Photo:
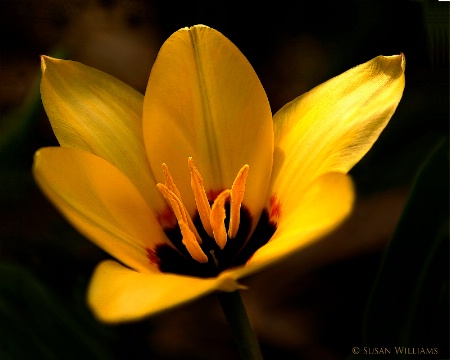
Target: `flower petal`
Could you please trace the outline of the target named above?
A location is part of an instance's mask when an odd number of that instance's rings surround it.
[[[147,248],[151,248],[157,244],[167,243],[168,241],[153,213],[133,184],[116,168],[103,159],[82,150],[56,147],[40,149],[35,155],[33,171],[36,180],[43,191],[52,202],[79,231],[94,243],[119,260],[131,267],[140,271],[154,271],[147,256]]]
[[[271,170],[273,154],[273,127],[270,107],[266,95],[258,78],[250,64],[240,51],[229,40],[215,30],[202,25],[177,31],[163,45],[152,69],[144,100],[144,138],[149,160],[156,177],[163,180],[161,164],[167,163],[188,209],[191,213],[195,207],[191,189],[187,159],[191,155],[203,178],[210,201],[223,190],[230,188],[239,170],[246,164],[250,166],[244,203],[254,215],[261,211],[265,200],[263,196],[267,191]]]
[[[322,174],[334,171],[346,173],[366,154],[388,122],[400,101],[404,87],[404,75],[405,61],[403,55],[387,57],[379,56],[328,81],[284,106],[274,117],[275,144],[272,191],[281,198],[288,199],[290,195],[300,184],[306,184]]]
[[[88,302],[95,315],[101,320],[107,322],[117,322],[135,320],[145,317],[181,304],[194,299],[215,290],[234,291],[243,288],[234,279],[226,275],[207,279],[170,274],[154,273],[140,273],[127,268],[114,261],[108,260],[98,264],[91,281],[88,291]]]
[[[78,148],[99,156],[111,163],[131,179],[149,204],[154,208],[160,209],[164,207],[165,203],[155,187],[156,183],[151,172],[147,159],[142,136],[142,114],[143,96],[135,90],[113,77],[102,72],[74,61],[66,61],[43,56],[42,63],[41,97],[54,132],[61,146]]]
[[[318,178],[303,191],[290,193],[296,204],[286,208],[281,201],[278,215],[279,219],[276,232],[268,243],[255,252],[244,268],[237,268],[233,274],[238,278],[250,274],[304,247],[308,246],[311,242],[316,241],[334,229],[351,213],[354,197],[354,191],[351,179],[348,175],[337,173],[327,173]]]

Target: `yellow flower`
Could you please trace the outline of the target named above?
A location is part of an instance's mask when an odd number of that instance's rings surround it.
[[[137,319],[167,309],[216,290],[228,292],[243,288],[238,280],[308,245],[336,227],[351,211],[354,195],[352,183],[347,173],[370,149],[396,109],[403,92],[405,63],[403,55],[375,58],[330,80],[288,103],[273,116],[264,90],[252,67],[240,51],[219,32],[203,25],[177,31],[164,43],[154,64],[144,96],[113,77],[79,63],[43,57],[41,91],[43,103],[60,146],[39,149],[34,158],[34,177],[44,193],[80,232],[119,261],[105,260],[95,270],[88,292],[88,303],[100,320],[114,322]]]

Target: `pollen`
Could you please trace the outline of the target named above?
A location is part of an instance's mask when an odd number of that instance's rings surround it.
[[[223,250],[227,244],[228,240],[235,238],[239,228],[241,206],[244,198],[246,181],[249,169],[249,165],[244,165],[238,173],[230,189],[226,189],[219,193],[211,207],[207,194],[212,192],[212,189],[205,190],[204,180],[195,165],[192,157],[188,157],[188,162],[191,178],[191,185],[199,217],[202,225],[207,235],[214,240],[220,250]],[[192,258],[200,263],[206,263],[210,260],[217,264],[216,256],[211,255],[211,251],[203,251],[202,246],[203,242],[185,206],[182,201],[180,192],[176,186],[172,176],[165,162],[162,166],[165,179],[165,184],[157,184],[158,189],[169,204],[177,220],[182,238],[182,243]],[[228,201],[230,204],[230,219],[227,231],[225,223],[227,213],[226,208]]]

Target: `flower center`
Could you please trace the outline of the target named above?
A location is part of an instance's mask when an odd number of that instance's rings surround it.
[[[158,244],[151,248],[147,248],[147,256],[151,264],[158,267],[161,272],[208,278],[216,276],[223,270],[238,266],[244,265],[255,252],[269,241],[277,227],[276,218],[264,208],[257,219],[243,203],[249,166],[245,164],[239,171],[231,187],[225,190],[205,189],[202,178],[193,161],[190,157],[188,161],[191,177],[191,185],[196,205],[196,212],[190,216],[182,200],[181,195],[166,164],[162,165],[165,181],[156,185],[171,207],[158,215],[164,231],[173,246],[164,243]],[[177,221],[173,222],[173,214]]]
[[[230,189],[223,190],[216,198],[211,206],[206,194],[202,178],[191,157],[189,157],[188,161],[191,177],[191,184],[200,220],[204,230],[209,237],[215,240],[218,247],[223,250],[229,240],[235,238],[239,230],[241,207],[245,192],[245,186],[249,168],[249,165],[244,165],[238,173]],[[162,164],[165,180],[165,184],[159,183],[157,185],[158,189],[168,202],[177,220],[182,237],[182,243],[191,257],[199,263],[208,263],[209,258],[202,248],[203,241],[197,229],[181,199],[181,195],[166,164]],[[229,221],[227,230],[225,222],[227,212],[226,210],[229,202]],[[216,267],[218,267],[218,261],[214,254],[213,249],[210,252],[211,257],[214,261]]]

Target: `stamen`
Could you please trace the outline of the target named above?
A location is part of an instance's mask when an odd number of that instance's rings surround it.
[[[230,194],[231,198],[230,205],[230,219],[228,233],[228,237],[231,239],[235,237],[238,231],[240,222],[240,210],[242,202],[244,198],[246,180],[248,173],[249,169],[249,165],[244,165],[240,170],[235,179],[232,186]]]
[[[227,234],[224,222],[226,216],[225,207],[225,201],[229,198],[230,194],[230,190],[227,189],[221,192],[215,200],[212,206],[211,210],[210,223],[213,231],[213,235],[216,242],[218,246],[222,249],[225,247],[227,240]]]
[[[168,189],[176,195],[176,196],[180,201],[184,210],[184,213],[187,214],[187,210],[186,209],[182,203],[181,199],[181,195],[175,183],[167,165],[164,162],[162,165],[163,171],[165,178],[165,184]],[[202,244],[202,240],[190,216],[188,215],[185,217],[187,218],[187,222],[191,231],[193,232],[199,244]]]
[[[189,228],[188,219],[189,217],[186,213],[183,205],[180,199],[165,185],[158,183],[157,188],[170,204],[174,213],[176,217],[182,234],[182,242],[185,246],[192,258],[200,263],[204,263],[208,262],[208,258],[203,251],[200,246],[193,231]]]
[[[200,219],[205,230],[210,237],[213,237],[213,230],[210,223],[211,209],[205,190],[202,177],[197,169],[194,164],[192,157],[188,157],[188,163],[190,168],[191,176],[191,185],[194,195],[195,200],[197,207],[199,213]]]
[[[175,183],[167,165],[165,164],[167,163],[162,163],[163,173],[165,177],[165,184],[168,188],[171,191],[180,199],[181,199],[181,195]]]
[[[201,263],[208,263],[208,258],[201,248],[194,235],[186,223],[180,223],[180,229],[183,235],[182,243],[183,243],[191,256],[195,260]]]
[[[158,189],[171,206],[174,213],[176,217],[178,222],[182,222],[187,223],[187,218],[183,205],[180,200],[166,185],[159,183],[156,185]]]

